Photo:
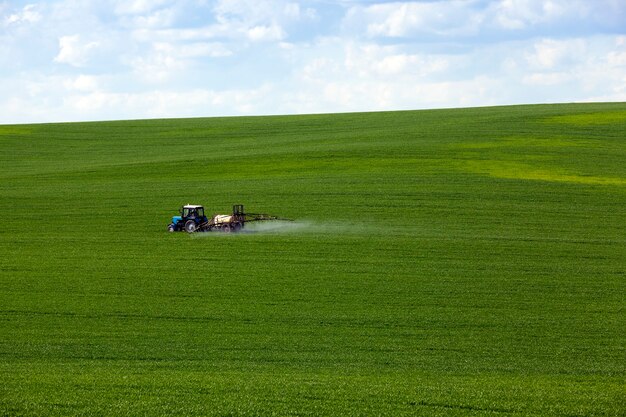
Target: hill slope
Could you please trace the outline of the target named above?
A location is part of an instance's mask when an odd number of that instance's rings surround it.
[[[0,126],[0,209],[6,218],[0,233],[0,415],[152,414],[203,415],[488,415],[514,412],[523,415],[623,415],[625,370],[626,216],[626,103],[551,105],[386,113]],[[267,212],[298,220],[290,226],[235,235],[166,233],[164,229],[181,204],[204,204],[208,212],[228,212],[232,204],[242,203],[252,212]]]

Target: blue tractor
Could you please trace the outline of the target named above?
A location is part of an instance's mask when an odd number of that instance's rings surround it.
[[[181,231],[185,231],[189,233],[200,232],[220,231],[226,233],[237,232],[243,229],[245,223],[259,221],[282,220],[291,221],[290,219],[286,219],[266,214],[245,213],[243,205],[239,204],[233,206],[232,214],[217,214],[209,219],[205,215],[203,206],[197,205],[185,205],[180,210],[180,216],[172,216],[172,221],[167,228],[169,232]]]
[[[167,230],[171,232],[186,230],[189,233],[192,233],[199,229],[202,225],[206,225],[208,223],[208,219],[205,215],[203,206],[199,205],[186,205],[180,208],[180,216],[172,216],[172,222],[168,225]]]

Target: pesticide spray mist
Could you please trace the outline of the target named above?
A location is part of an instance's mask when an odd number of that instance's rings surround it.
[[[263,221],[246,223],[245,228],[239,232],[227,234],[217,231],[204,233],[200,232],[190,235],[195,238],[207,237],[230,236],[257,234],[335,234],[349,235],[372,234],[376,232],[364,225],[340,223],[322,223],[304,220],[294,221],[288,221],[277,220],[273,221]]]

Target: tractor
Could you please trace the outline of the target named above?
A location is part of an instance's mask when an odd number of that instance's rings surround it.
[[[200,228],[200,226],[207,223],[208,219],[205,215],[203,206],[199,205],[189,205],[189,204],[182,207],[179,211],[180,215],[172,217],[172,222],[168,225],[167,230],[171,232],[186,230],[188,233],[192,233]]]
[[[281,220],[290,221],[290,219],[278,218],[280,217],[265,214],[245,213],[243,205],[233,205],[232,214],[217,214],[208,219],[205,215],[203,206],[197,205],[189,205],[183,206],[180,210],[180,216],[172,216],[172,221],[167,228],[169,232],[181,231],[185,231],[189,233],[199,232],[220,231],[227,233],[233,232],[237,232],[244,228],[245,223],[249,222],[258,221]]]

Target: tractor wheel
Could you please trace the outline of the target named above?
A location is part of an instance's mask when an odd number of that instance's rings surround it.
[[[197,229],[197,224],[192,220],[188,220],[185,225],[185,228],[186,232],[190,233],[194,233]]]
[[[170,224],[167,228],[168,232],[173,232],[175,231],[175,227],[174,226]]]
[[[232,225],[226,224],[222,226],[222,231],[225,233],[230,233],[232,229],[231,226]]]
[[[239,232],[241,230],[242,226],[240,223],[235,223],[233,226],[233,232]]]

